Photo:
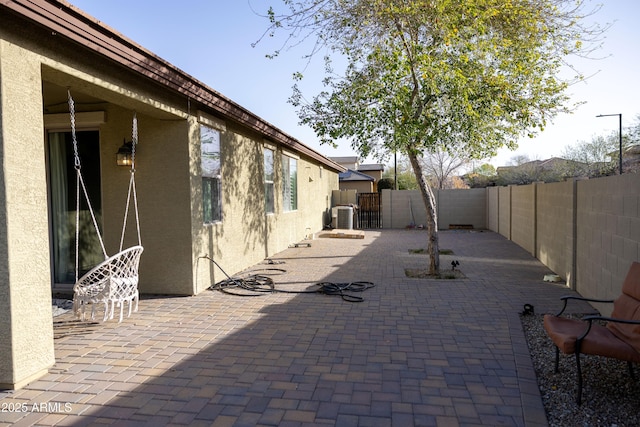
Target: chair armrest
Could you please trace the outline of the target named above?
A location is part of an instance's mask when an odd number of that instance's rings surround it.
[[[600,320],[610,322],[628,324],[635,324],[640,325],[640,320],[631,320],[616,318],[609,317],[596,315],[590,315],[582,318],[583,321],[588,322],[585,332],[579,337],[577,339],[576,345],[579,346],[583,339],[587,336],[591,329],[594,320]]]
[[[591,316],[587,316],[583,317],[583,320],[588,321],[597,320],[601,320],[609,322],[621,323],[628,324],[635,324],[640,325],[640,320],[636,320],[624,319],[608,317],[595,315],[589,315]]]
[[[567,307],[569,299],[570,300],[574,300],[590,302],[607,303],[613,303],[614,301],[615,300],[607,299],[608,300],[598,299],[588,298],[570,295],[567,295],[560,298],[563,302],[563,306],[561,310],[556,314],[556,316],[560,316],[565,310]]]

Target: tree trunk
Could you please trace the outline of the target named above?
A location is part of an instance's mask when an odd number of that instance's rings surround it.
[[[422,168],[415,153],[410,152],[408,156],[416,177],[420,189],[427,214],[427,227],[428,235],[427,252],[429,256],[429,274],[438,274],[439,270],[439,253],[436,204],[435,196],[432,189],[424,178]]]

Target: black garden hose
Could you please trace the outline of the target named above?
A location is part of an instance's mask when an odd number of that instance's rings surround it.
[[[365,298],[345,292],[362,292],[375,286],[372,282],[360,281],[345,283],[322,282],[315,284],[319,289],[300,291],[289,291],[276,288],[273,279],[267,276],[268,273],[258,274],[251,275],[245,278],[231,277],[221,268],[217,262],[208,256],[202,256],[216,265],[228,278],[210,286],[210,290],[217,290],[224,293],[237,296],[258,296],[268,293],[286,293],[303,294],[318,293],[328,295],[339,295],[344,301],[351,302],[362,302]],[[260,270],[262,271],[283,273],[287,270],[272,268]],[[236,289],[239,291],[232,291]]]

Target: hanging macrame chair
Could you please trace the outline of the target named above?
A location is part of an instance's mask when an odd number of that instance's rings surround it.
[[[114,318],[114,307],[120,306],[120,323],[123,318],[124,303],[129,303],[128,316],[131,315],[132,307],[135,303],[134,311],[138,310],[139,293],[138,288],[138,273],[140,258],[143,251],[141,240],[135,180],[135,152],[138,139],[137,118],[134,113],[132,128],[132,156],[129,185],[119,249],[119,252],[112,256],[107,255],[102,237],[85,185],[82,175],[75,128],[75,107],[70,91],[68,91],[73,150],[76,174],[76,211],[75,256],[75,278],[73,308],[75,315],[84,321],[87,305],[91,305],[91,320],[95,319],[95,309],[98,304],[104,304],[105,308],[103,321]],[[86,201],[93,225],[103,253],[104,261],[94,267],[85,274],[79,278],[79,249],[80,207],[81,192]],[[131,200],[133,200],[138,241],[138,245],[133,246],[123,250],[125,233]]]

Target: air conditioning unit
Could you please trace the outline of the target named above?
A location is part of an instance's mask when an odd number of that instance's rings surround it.
[[[353,208],[349,206],[339,206],[337,210],[338,210],[337,215],[337,229],[353,229]]]

